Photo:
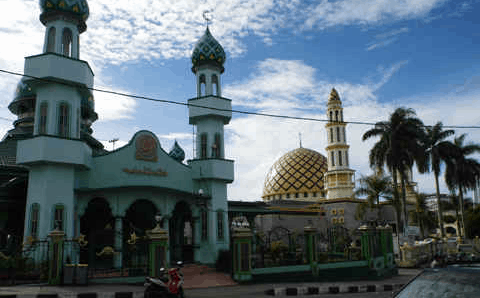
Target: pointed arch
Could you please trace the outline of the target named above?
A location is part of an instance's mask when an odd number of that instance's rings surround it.
[[[216,96],[220,96],[219,83],[218,78],[216,74],[213,74],[211,78],[212,82],[212,95]]]
[[[51,27],[48,31],[47,40],[47,45],[46,52],[55,52],[55,45],[56,29],[55,27]]]
[[[65,28],[63,29],[62,38],[62,54],[70,57],[72,53],[72,48],[73,36],[72,32],[69,28]]]

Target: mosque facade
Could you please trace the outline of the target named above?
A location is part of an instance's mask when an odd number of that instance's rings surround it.
[[[22,233],[25,242],[30,243],[37,239],[45,239],[54,228],[63,231],[67,239],[86,239],[92,246],[90,253],[69,256],[73,262],[91,263],[99,249],[107,247],[113,252],[113,258],[107,266],[120,268],[125,260],[125,245],[133,237],[141,237],[159,222],[169,233],[168,259],[173,260],[193,261],[208,264],[215,263],[220,250],[229,250],[227,185],[234,180],[234,161],[225,157],[224,127],[231,120],[231,100],[221,97],[221,76],[224,71],[225,53],[208,28],[195,47],[191,58],[193,77],[192,91],[196,91],[196,97],[189,100],[189,123],[196,128],[196,157],[184,162],[185,154],[177,141],[169,152],[163,148],[155,134],[147,130],[138,131],[126,145],[113,151],[106,151],[101,143],[92,136],[92,123],[98,119],[92,89],[94,85],[94,74],[87,61],[80,60],[80,35],[86,31],[89,9],[86,0],[40,0],[40,21],[45,27],[44,47],[41,54],[25,58],[24,76],[19,83],[14,99],[9,106],[10,111],[17,116],[13,129],[8,132],[1,143],[3,172],[11,174],[2,176],[2,189],[11,184],[11,193],[18,193],[19,198],[16,202],[9,193],[2,193],[3,198],[0,222],[4,234]]]

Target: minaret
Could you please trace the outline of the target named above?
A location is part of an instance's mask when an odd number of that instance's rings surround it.
[[[24,236],[43,239],[56,227],[64,231],[68,238],[77,236],[74,228],[75,222],[74,178],[76,169],[90,169],[92,150],[84,139],[82,133],[91,134],[90,124],[98,118],[93,109],[93,97],[89,88],[93,87],[93,73],[87,62],[80,60],[79,35],[86,30],[86,20],[89,14],[88,6],[85,0],[40,0],[41,11],[40,20],[46,28],[43,54],[26,57],[24,72],[26,76],[23,81],[31,87],[31,92],[36,95],[34,114],[33,136],[18,143],[16,163],[29,166],[29,176],[26,207]]]
[[[349,146],[346,140],[346,124],[343,118],[343,109],[341,100],[336,90],[333,88],[330,94],[328,102],[327,116],[329,121],[326,125],[328,144],[326,148],[328,163],[328,170],[325,175],[327,192],[327,199],[353,198],[354,183],[353,178],[355,171],[349,168],[349,159],[348,152]]]
[[[200,216],[201,220],[208,221],[208,235],[202,235],[203,240],[208,242],[208,246],[204,246],[195,252],[195,259],[207,263],[214,263],[219,250],[229,249],[229,238],[227,192],[227,184],[234,181],[234,162],[225,158],[224,125],[229,123],[232,115],[231,100],[221,97],[221,75],[224,71],[225,53],[221,45],[214,39],[207,25],[206,31],[196,45],[192,55],[192,71],[196,76],[196,98],[188,100],[189,108],[189,123],[196,126],[196,151],[195,158],[188,163],[192,168],[192,177],[194,181],[194,192],[207,198],[206,205],[200,212],[204,212]],[[198,106],[213,108],[214,109],[202,108]]]

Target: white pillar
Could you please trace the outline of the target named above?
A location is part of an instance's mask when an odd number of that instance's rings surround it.
[[[123,218],[121,217],[116,217],[115,220],[115,233],[114,244],[115,248],[114,261],[114,268],[122,268],[122,254],[123,246],[122,248],[123,240]]]

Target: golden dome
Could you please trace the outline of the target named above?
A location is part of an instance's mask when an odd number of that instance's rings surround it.
[[[304,148],[298,148],[287,153],[280,158],[270,169],[265,180],[262,198],[276,195],[300,193],[311,193],[322,192],[324,189],[324,175],[327,171],[327,158],[316,151]]]

